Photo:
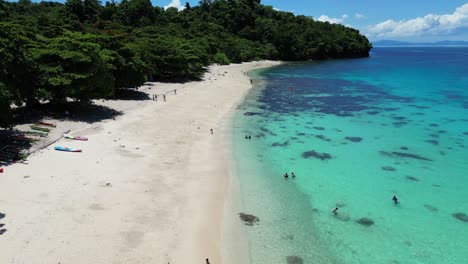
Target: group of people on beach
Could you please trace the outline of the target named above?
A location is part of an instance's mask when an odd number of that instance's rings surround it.
[[[156,94],[152,94],[152,100],[154,101],[158,101],[158,96],[160,95]],[[166,102],[166,94],[161,94],[164,102]],[[176,94],[177,96],[177,89],[175,89],[173,91],[175,96]]]
[[[399,204],[399,202],[398,198],[394,195],[392,199],[393,202],[395,206]],[[333,215],[336,215],[334,216],[338,215],[338,212],[339,208],[337,207],[335,207],[332,211]]]
[[[286,179],[290,179],[288,178],[290,177],[288,173],[287,172],[282,176]],[[295,179],[296,175],[293,173],[295,172],[291,172],[291,178],[294,179]]]
[[[154,101],[158,101],[158,96],[160,95],[156,94],[153,94],[152,97],[153,102]],[[162,93],[163,101],[166,102],[166,96],[167,95],[163,94]]]

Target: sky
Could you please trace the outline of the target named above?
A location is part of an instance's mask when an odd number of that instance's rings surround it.
[[[270,5],[282,11],[287,11],[299,15],[310,16],[319,21],[328,21],[332,23],[340,23],[357,29],[372,41],[385,39],[420,42],[429,41],[456,40],[463,40],[468,41],[468,0],[262,0],[261,4]],[[193,6],[197,5],[200,0],[152,0],[154,5],[163,6],[184,6],[187,1]]]

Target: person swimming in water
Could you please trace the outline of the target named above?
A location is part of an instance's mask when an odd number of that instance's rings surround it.
[[[294,179],[296,177],[293,171],[291,174],[292,179],[293,178]]]
[[[289,177],[288,173],[285,173],[284,176],[285,179],[288,179]]]
[[[336,216],[338,213],[337,214],[338,208],[339,207],[335,207],[332,211],[332,213]]]
[[[394,205],[397,205],[399,202],[397,197],[395,196],[394,195],[392,199],[394,203]]]

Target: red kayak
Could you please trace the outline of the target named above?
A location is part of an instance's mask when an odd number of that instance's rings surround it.
[[[56,127],[56,125],[51,123],[43,122],[38,122],[38,124],[45,126],[52,127]]]

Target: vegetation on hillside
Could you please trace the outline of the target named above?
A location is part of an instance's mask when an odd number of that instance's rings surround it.
[[[263,6],[259,0],[201,0],[198,6],[192,7],[187,3],[183,12],[173,8],[166,9],[152,6],[150,0],[123,0],[119,3],[107,2],[102,6],[98,0],[67,0],[65,4],[54,2],[33,3],[29,0],[22,0],[12,3],[0,0],[0,127],[10,125],[12,118],[11,104],[34,106],[44,101],[61,103],[69,99],[84,102],[97,98],[105,98],[113,95],[117,89],[137,87],[149,80],[166,80],[197,79],[202,75],[206,66],[212,63],[225,64],[264,59],[277,60],[297,60],[362,57],[368,56],[371,45],[367,38],[354,29],[341,25],[319,22],[307,17],[274,10],[271,6]]]

